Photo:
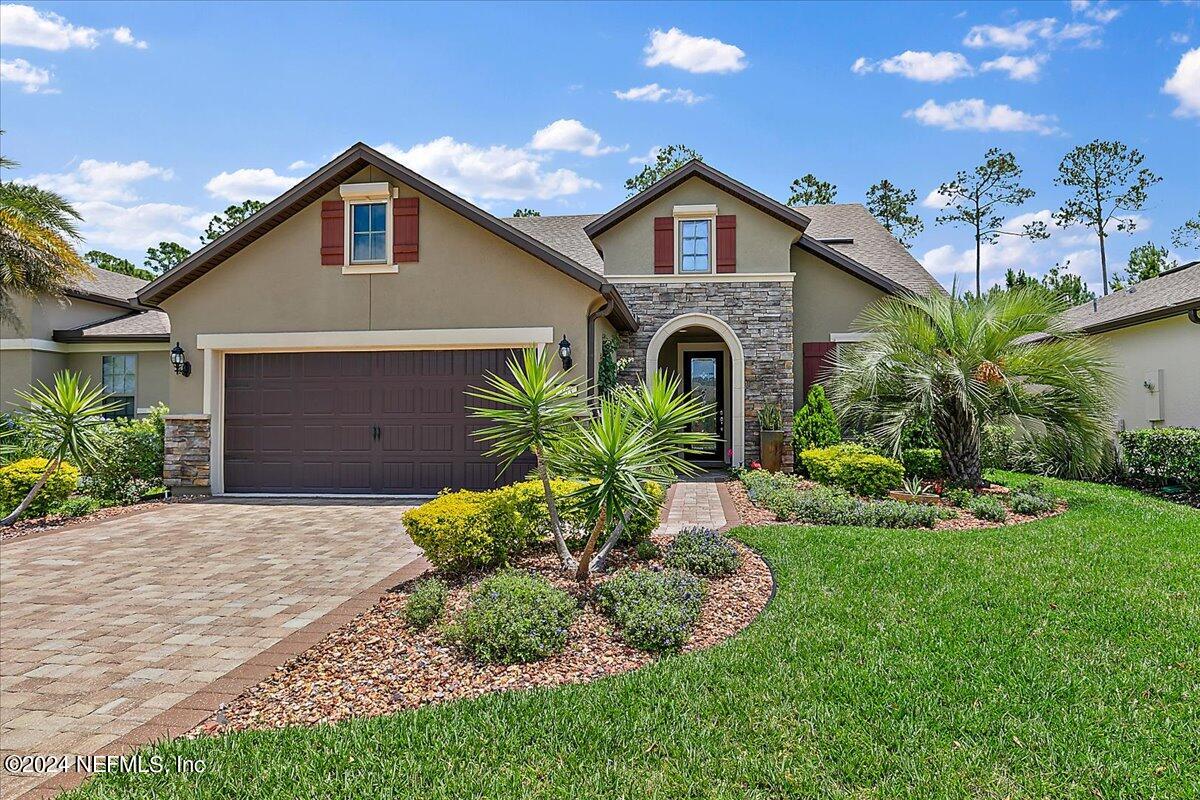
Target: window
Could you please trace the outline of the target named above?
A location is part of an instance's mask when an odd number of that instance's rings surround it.
[[[386,230],[387,202],[361,203],[351,204],[351,263],[383,263],[387,260],[386,249]]]
[[[108,401],[123,403],[120,407],[108,413],[112,417],[133,417],[135,412],[136,378],[136,355],[103,355],[102,360],[102,382],[104,391],[109,395]]]
[[[710,248],[710,221],[706,219],[702,220],[685,220],[679,222],[680,249],[679,272],[684,273],[705,273],[710,271],[710,262],[709,258]]]

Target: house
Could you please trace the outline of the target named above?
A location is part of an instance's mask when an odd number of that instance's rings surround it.
[[[97,268],[90,277],[82,279],[62,299],[15,296],[11,298],[16,320],[0,322],[0,410],[11,411],[21,403],[15,393],[38,381],[50,383],[54,373],[67,369],[88,375],[124,406],[118,413],[130,417],[168,399],[169,344],[170,328],[166,313],[139,307],[134,296],[147,282],[137,278]]]
[[[1093,301],[1073,307],[1064,313],[1062,319],[1068,330],[1101,336],[1109,348],[1123,383],[1114,422],[1118,430],[1148,427],[1179,426],[1200,426],[1200,262],[1192,262]]]
[[[498,469],[470,433],[481,424],[470,418],[465,391],[491,371],[502,372],[510,349],[531,346],[559,347],[563,368],[582,380],[594,377],[605,337],[620,336],[619,354],[629,359],[625,380],[667,368],[720,409],[711,426],[719,442],[706,457],[716,464],[758,458],[757,411],[766,403],[779,403],[787,420],[836,342],[853,340],[849,325],[865,305],[888,293],[942,291],[938,284],[860,204],[790,208],[696,160],[603,215],[498,219],[360,142],[347,150],[234,229],[136,293],[137,306],[165,312],[187,368],[160,367],[168,383],[167,481],[179,491],[226,493],[302,493],[429,494],[446,487],[483,488],[494,484]],[[515,464],[500,480],[520,476],[527,465]]]

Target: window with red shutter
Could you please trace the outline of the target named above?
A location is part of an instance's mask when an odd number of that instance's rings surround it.
[[[345,205],[342,200],[322,201],[321,214],[321,265],[339,266],[345,264]]]
[[[717,215],[716,220],[716,273],[736,273],[736,215]]]
[[[419,198],[397,198],[393,200],[393,262],[398,263],[417,262],[419,258]]]
[[[674,270],[674,217],[654,217],[653,246],[654,270],[655,274],[672,274]]]

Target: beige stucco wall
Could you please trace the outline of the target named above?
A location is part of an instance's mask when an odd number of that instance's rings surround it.
[[[795,375],[795,409],[803,405],[803,369],[802,346],[804,342],[830,341],[830,334],[850,332],[852,323],[866,306],[885,295],[882,291],[799,248],[791,248],[791,269],[797,275],[793,286]]]
[[[653,221],[655,217],[671,217],[674,206],[716,204],[718,215],[732,214],[737,216],[737,273],[779,273],[788,271],[790,246],[799,238],[800,232],[719,189],[699,178],[692,178],[643,207],[594,240],[604,258],[606,275],[653,275]],[[715,241],[712,254],[715,260]]]
[[[66,355],[66,368],[89,377],[96,383],[100,383],[102,379],[102,359],[104,355],[136,355],[137,369],[135,403],[137,409],[146,409],[155,404],[168,402],[168,378],[173,372],[169,358],[169,351],[160,349],[145,351],[124,347],[119,343],[114,343],[102,352],[90,353],[70,353]]]
[[[1200,326],[1192,323],[1183,314],[1162,320],[1129,327],[1097,335],[1109,348],[1123,382],[1116,417],[1129,429],[1153,426],[1150,418],[1158,416],[1157,406],[1161,399],[1163,420],[1152,422],[1156,426],[1200,426]],[[1152,396],[1143,385],[1148,376],[1163,371],[1160,395]]]
[[[525,327],[552,326],[556,342],[565,334],[574,347],[576,365],[573,371],[581,378],[586,372],[586,320],[589,308],[599,303],[600,294],[426,197],[420,205],[420,261],[399,265],[399,274],[343,275],[340,267],[320,265],[320,201],[314,202],[266,235],[162,303],[172,322],[172,339],[182,342],[194,369],[191,377],[168,376],[171,412],[175,414],[203,412],[204,359],[196,344],[196,334]],[[384,181],[384,174],[368,168],[349,182]],[[402,198],[417,195],[409,187],[397,183]],[[340,199],[336,188],[323,199]]]

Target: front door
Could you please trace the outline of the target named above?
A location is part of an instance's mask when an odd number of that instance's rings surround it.
[[[683,374],[684,390],[695,395],[701,401],[714,407],[713,415],[692,426],[691,430],[709,433],[714,439],[711,449],[693,456],[696,460],[724,460],[725,445],[724,438],[724,353],[720,351],[685,351],[683,355]]]

